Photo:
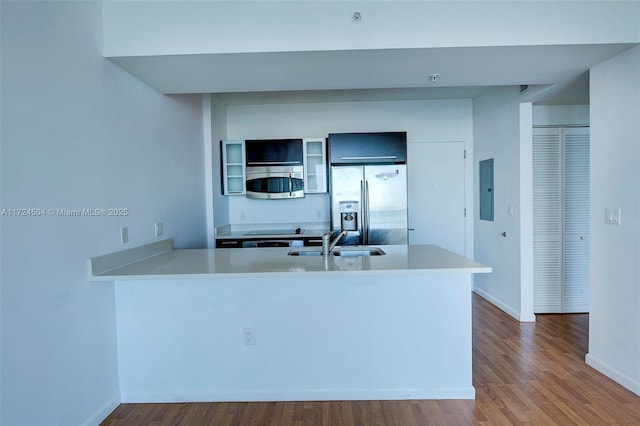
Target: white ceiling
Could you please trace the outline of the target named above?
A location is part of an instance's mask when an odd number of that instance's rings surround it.
[[[109,59],[163,93],[170,94],[187,93],[223,93],[229,103],[275,102],[287,98],[295,102],[303,102],[308,99],[321,100],[459,98],[474,97],[490,86],[527,84],[537,89],[531,91],[535,103],[552,104],[588,104],[588,70],[596,64],[634,46],[636,44],[598,44],[594,45],[574,45],[392,49],[256,53],[225,53],[221,54],[114,57]],[[432,81],[431,74],[438,74],[437,81]]]

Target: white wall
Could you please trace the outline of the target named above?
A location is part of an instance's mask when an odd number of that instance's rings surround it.
[[[533,126],[540,126],[544,125],[549,126],[578,125],[589,125],[589,105],[535,105],[533,108]]]
[[[471,196],[472,178],[472,101],[468,99],[452,100],[385,101],[255,105],[228,105],[227,110],[227,130],[229,139],[296,137],[327,137],[328,133],[350,132],[407,131],[408,143],[443,142],[464,142],[469,158],[466,171],[467,203],[470,219],[473,204]],[[248,199],[244,197],[229,197],[229,219],[232,224],[257,222],[262,221],[280,223],[295,221],[306,222],[329,221],[329,197],[325,195],[308,195],[305,199],[268,201]],[[418,175],[422,163],[420,158],[408,157],[408,176]],[[469,220],[466,246],[471,249],[473,236],[471,221]],[[288,210],[287,216],[282,214],[283,205]],[[473,252],[469,249],[466,254],[473,257]],[[319,219],[316,212],[321,211]]]
[[[535,322],[534,306],[533,229],[533,136],[534,106],[529,102],[521,102],[519,109],[519,131],[520,135],[519,142],[520,147],[519,179],[520,203],[519,209],[520,239],[520,308],[519,321]]]
[[[105,55],[112,56],[254,52],[440,47],[473,46],[516,46],[638,42],[637,17],[640,7],[636,2],[559,2],[520,1],[516,2],[491,1],[362,1],[358,2],[296,1],[223,2],[219,1],[106,1],[105,6]],[[355,11],[361,12],[362,20],[355,24],[351,18]]]
[[[207,246],[215,249],[215,227],[229,224],[229,206],[228,197],[222,195],[221,156],[220,141],[227,139],[227,123],[226,104],[220,100],[216,94],[203,95],[203,112],[205,139],[205,176],[207,215]]]
[[[591,141],[591,252],[590,283],[591,301],[588,363],[636,393],[640,395],[640,173],[640,47],[636,47],[592,68],[590,73]],[[605,224],[605,208],[622,208],[621,224],[617,226]]]
[[[40,209],[127,208],[129,215],[118,217],[1,217],[1,275],[2,425],[63,425],[98,424],[119,402],[114,291],[111,283],[88,283],[86,258],[152,241],[155,221],[163,222],[166,236],[175,236],[178,247],[205,246],[205,233],[201,104],[199,96],[179,97],[163,96],[103,58],[101,48],[102,5],[97,2],[2,2],[2,43],[1,209],[32,208]],[[128,225],[130,242],[124,246],[119,243],[119,227]]]
[[[522,316],[520,280],[521,276],[520,223],[520,184],[519,180],[520,168],[520,124],[519,87],[502,87],[488,90],[473,100],[474,137],[474,176],[478,176],[478,163],[483,160],[494,158],[494,221],[480,220],[477,213],[474,217],[474,236],[475,260],[493,267],[493,273],[475,276],[474,290],[517,319],[527,319]],[[474,181],[474,204],[478,212],[479,199],[478,194],[479,186],[478,179]],[[509,206],[513,206],[513,215],[510,214]],[[506,237],[501,236],[502,232],[506,232]]]

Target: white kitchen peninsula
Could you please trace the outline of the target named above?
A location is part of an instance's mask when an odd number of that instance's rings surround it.
[[[490,268],[435,246],[381,246],[387,255],[366,257],[316,256],[287,256],[288,248],[171,250],[170,243],[161,243],[149,247],[91,259],[92,281],[115,281],[119,377],[122,402],[315,400],[368,399],[471,399],[476,395],[472,382],[471,309],[471,274],[491,272]],[[254,336],[246,340],[247,330]]]

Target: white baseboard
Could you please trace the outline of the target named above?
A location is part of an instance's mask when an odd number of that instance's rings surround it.
[[[519,311],[504,303],[500,300],[487,293],[480,289],[474,287],[474,292],[482,297],[515,319],[519,321],[524,321],[528,322],[531,319],[521,319]]]
[[[122,403],[158,403],[181,402],[235,402],[240,401],[244,402],[253,401],[313,401],[336,400],[398,400],[421,399],[475,399],[475,389],[472,385],[468,387],[433,388],[391,389],[332,389],[272,390],[256,391],[252,390],[192,392],[142,392],[135,391],[122,393]]]
[[[534,313],[530,313],[532,314],[521,315],[519,319],[520,322],[536,322],[536,317]]]
[[[84,426],[96,426],[100,424],[112,412],[119,406],[121,402],[119,395],[113,397],[85,421],[81,424]]]
[[[608,377],[637,395],[640,396],[640,382],[629,376],[621,372],[615,368],[600,360],[588,353],[585,358],[586,363],[598,371]]]

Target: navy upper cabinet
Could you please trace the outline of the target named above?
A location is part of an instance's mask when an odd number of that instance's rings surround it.
[[[254,166],[275,166],[279,165],[286,166],[296,165],[303,166],[303,139],[266,139],[264,140],[245,140],[246,158],[246,163],[247,167]]]
[[[329,134],[329,155],[331,164],[354,164],[397,163],[406,163],[407,155],[406,139],[407,140],[406,132],[379,132],[375,133],[339,133]]]

